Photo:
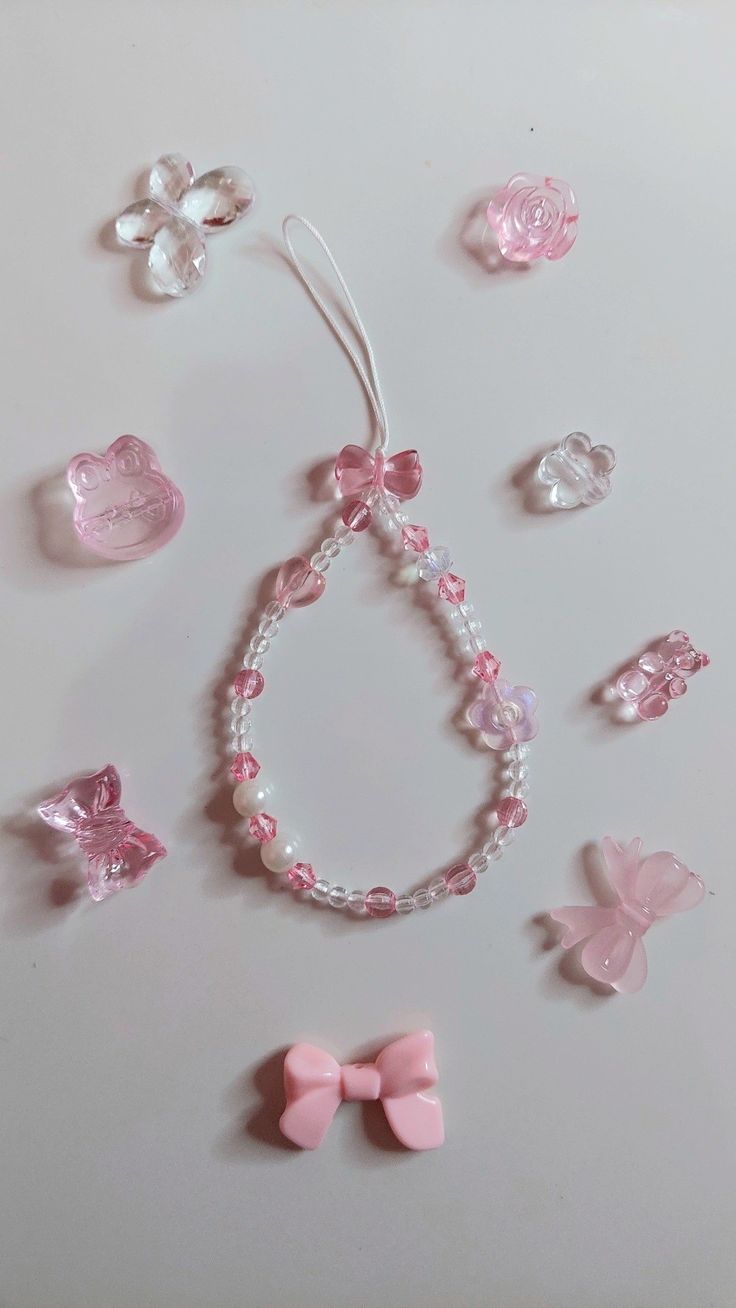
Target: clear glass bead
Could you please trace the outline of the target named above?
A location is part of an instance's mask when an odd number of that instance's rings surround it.
[[[253,701],[239,697],[235,697],[231,703],[231,711],[233,718],[240,719],[249,717],[252,712],[253,706]]]
[[[206,250],[200,234],[194,225],[172,215],[157,232],[149,250],[148,265],[153,280],[159,290],[168,295],[177,298],[186,294],[196,286],[204,274],[206,265]]]
[[[278,623],[283,619],[286,613],[285,607],[276,600],[272,600],[264,607],[264,617],[272,620]]]
[[[514,836],[514,830],[502,825],[496,829],[496,841],[499,846],[504,847],[510,844]]]
[[[341,548],[350,545],[354,540],[354,533],[351,528],[343,524],[335,529],[334,536]]]
[[[252,730],[249,725],[246,729],[238,731],[234,733],[234,740],[237,752],[241,752],[245,753],[250,751],[253,741]]]
[[[483,845],[481,852],[483,854],[492,861],[497,861],[502,856],[502,849],[497,843],[495,838],[496,832],[493,837]]]
[[[250,668],[259,671],[263,664],[263,656],[260,654],[256,654],[249,650],[246,653],[242,661],[244,668]]]
[[[510,780],[517,782],[523,781],[528,776],[529,768],[525,762],[519,761],[515,761],[510,763],[507,769],[507,773]]]
[[[482,652],[485,647],[485,641],[481,630],[479,629],[477,633],[472,636],[469,643],[472,654],[476,655]]]
[[[314,571],[320,574],[326,572],[330,565],[330,559],[320,550],[313,555],[310,561],[310,565]]]
[[[270,649],[270,641],[264,635],[256,634],[250,639],[250,651],[257,655],[263,655]]]
[[[419,576],[425,581],[439,581],[442,575],[450,571],[452,564],[452,559],[449,551],[446,547],[438,546],[431,549],[419,556],[417,565]]]
[[[414,911],[415,905],[412,895],[404,895],[398,897],[396,901],[396,907],[395,911],[398,913],[405,914]]]
[[[448,896],[448,888],[444,876],[433,880],[428,887],[429,894],[432,902],[437,902]]]
[[[344,886],[334,885],[329,892],[328,899],[330,906],[336,909],[342,909],[347,906],[348,898],[348,891]]]
[[[512,796],[522,799],[529,795],[530,787],[529,782],[525,779],[514,781],[509,789]]]
[[[329,881],[322,879],[318,879],[314,884],[311,890],[312,897],[319,902],[325,902],[329,895],[331,887]]]
[[[486,871],[490,863],[490,858],[486,853],[480,852],[473,855],[469,860],[469,865],[478,876]]]
[[[424,909],[429,908],[433,902],[428,887],[422,887],[415,892],[413,896],[414,903],[417,908]]]
[[[339,542],[333,538],[326,538],[321,545],[321,551],[325,556],[331,560],[335,559],[339,555],[341,546]]]
[[[357,914],[361,914],[365,913],[365,893],[359,890],[354,890],[348,896],[347,903],[349,910]]]
[[[278,633],[279,627],[279,622],[264,616],[260,620],[258,626],[258,631],[261,636],[270,641]]]

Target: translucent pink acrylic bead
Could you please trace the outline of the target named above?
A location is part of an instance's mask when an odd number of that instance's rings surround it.
[[[168,542],[180,528],[184,517],[184,501],[181,492],[163,472],[153,449],[135,436],[125,434],[112,443],[103,455],[84,453],[76,455],[67,466],[67,480],[75,499],[73,522],[77,535],[84,545],[107,559],[123,561],[145,558]]]
[[[499,825],[511,828],[515,828],[524,824],[528,816],[527,806],[522,799],[512,796],[507,796],[498,804],[497,815]]]
[[[639,718],[645,721],[656,720],[667,712],[671,700],[681,697],[687,690],[686,679],[711,662],[708,655],[694,648],[686,632],[679,630],[674,630],[654,648],[645,652],[639,659],[637,664],[625,670],[616,681],[616,692],[623,701],[633,705]]]
[[[438,584],[438,591],[439,595],[451,604],[456,605],[462,603],[465,598],[466,590],[466,583],[462,578],[451,572],[447,572],[440,577]]]
[[[377,918],[385,918],[392,915],[395,911],[396,905],[396,896],[390,888],[382,886],[378,886],[371,889],[365,896],[365,910],[371,916]]]
[[[417,524],[407,524],[402,530],[402,542],[405,549],[413,551],[420,554],[426,552],[429,548],[430,542],[429,533],[425,527]]]
[[[516,174],[492,198],[487,211],[487,222],[496,234],[500,253],[510,261],[529,262],[542,258],[557,260],[563,257],[573,245],[577,235],[578,213],[577,203],[572,188],[565,182],[555,178],[521,174]]]
[[[233,776],[240,782],[246,780],[250,780],[256,777],[260,770],[260,765],[251,752],[244,752],[236,755],[230,769]]]
[[[493,683],[497,678],[500,671],[500,662],[489,650],[484,650],[477,655],[474,661],[472,670],[475,676],[489,684]]]
[[[460,896],[468,894],[475,888],[477,881],[476,873],[468,863],[461,863],[449,869],[445,874],[445,881],[448,890],[451,894]]]
[[[310,890],[315,884],[316,880],[316,876],[312,867],[310,864],[300,862],[295,864],[289,871],[287,875],[290,883],[295,890]]]
[[[354,532],[359,533],[367,529],[371,524],[373,515],[370,506],[362,500],[352,500],[345,507],[341,515],[344,525]]]
[[[299,556],[290,559],[280,568],[276,584],[276,598],[285,607],[304,607],[316,601],[325,589],[325,577],[315,570],[306,558]]]
[[[234,689],[237,696],[247,699],[257,698],[262,693],[265,683],[264,678],[261,672],[252,668],[244,668],[237,675],[234,682]]]
[[[248,825],[250,835],[260,843],[264,844],[269,842],[275,838],[277,830],[277,823],[275,819],[266,813],[260,813],[250,817]]]

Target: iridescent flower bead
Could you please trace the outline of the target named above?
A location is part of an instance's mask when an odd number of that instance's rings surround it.
[[[500,826],[511,828],[519,827],[526,821],[528,814],[527,806],[522,799],[514,796],[507,796],[499,803],[496,813]]]
[[[261,672],[251,667],[240,670],[235,679],[234,686],[235,694],[243,698],[250,700],[260,696],[264,688],[264,678]]]
[[[311,865],[307,863],[300,862],[294,864],[288,873],[288,879],[294,889],[299,891],[310,890],[315,885],[316,879],[314,871]]]
[[[467,863],[461,863],[448,870],[445,874],[445,881],[449,892],[454,895],[465,895],[469,893],[476,887],[477,877],[472,867]]]
[[[251,817],[248,824],[250,835],[261,844],[271,841],[275,838],[277,830],[277,822],[273,817],[266,813],[260,813]]]
[[[396,905],[396,896],[390,888],[382,886],[378,886],[371,889],[365,896],[365,907],[368,914],[373,917],[382,918],[390,916],[394,913]]]

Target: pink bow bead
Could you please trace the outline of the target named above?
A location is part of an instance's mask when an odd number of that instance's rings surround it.
[[[380,450],[373,456],[361,447],[347,444],[338,455],[335,466],[335,474],[342,496],[350,498],[372,488],[385,491],[402,501],[414,498],[419,491],[422,481],[422,470],[416,449],[400,452],[387,460]]]
[[[97,773],[73,780],[59,793],[39,806],[38,811],[43,820],[55,828],[74,836],[87,860],[88,889],[93,899],[100,901],[116,891],[135,885],[144,877],[155,861],[166,855],[166,849],[155,837],[135,827],[119,805],[122,790],[120,777],[114,766],[108,765]]]
[[[636,837],[624,849],[612,838],[604,837],[601,846],[610,881],[618,896],[618,902],[615,906],[565,907],[551,911],[551,918],[567,927],[560,944],[567,949],[587,939],[581,955],[582,967],[594,980],[608,984],[621,993],[634,993],[643,986],[647,975],[647,960],[642,938],[655,920],[695,908],[704,898],[705,887],[701,878],[691,871],[671,853],[660,851],[640,859],[642,840]]]
[[[375,1063],[359,1063],[340,1066],[332,1056],[314,1045],[299,1042],[288,1051],[284,1065],[285,1109],[280,1119],[280,1129],[285,1136],[301,1148],[316,1149],[322,1142],[341,1101],[381,1101],[390,1126],[398,1140],[409,1149],[422,1150],[439,1147],[445,1139],[441,1101],[425,1092],[436,1084],[438,1076],[434,1055],[434,1035],[429,1031],[419,1031],[392,1042],[377,1057]]]

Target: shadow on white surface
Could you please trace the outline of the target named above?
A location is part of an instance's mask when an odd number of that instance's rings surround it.
[[[494,234],[487,228],[486,213],[490,200],[501,185],[490,185],[483,193],[476,192],[466,200],[455,214],[449,227],[439,242],[438,252],[445,263],[455,267],[460,267],[474,284],[487,284],[493,277],[518,275],[529,271],[530,264],[506,260],[499,251]]]
[[[535,938],[537,955],[546,956],[556,951],[542,978],[542,988],[549,997],[570,999],[583,1007],[599,1006],[600,1002],[613,998],[615,994],[611,987],[595,981],[583,969],[580,959],[583,942],[570,950],[562,950],[560,944],[563,928],[551,919],[547,909],[529,919],[527,926]],[[584,897],[602,906],[615,904],[616,898],[604,874],[598,845],[592,841],[580,848],[578,859],[579,881]]]
[[[55,794],[68,779],[51,782],[19,808],[16,814],[6,817],[0,824],[0,830],[12,839],[8,846],[17,852],[4,862],[4,925],[11,935],[27,935],[57,926],[63,915],[87,902],[83,864],[74,843],[44,823],[37,811],[37,806],[50,795]]]

